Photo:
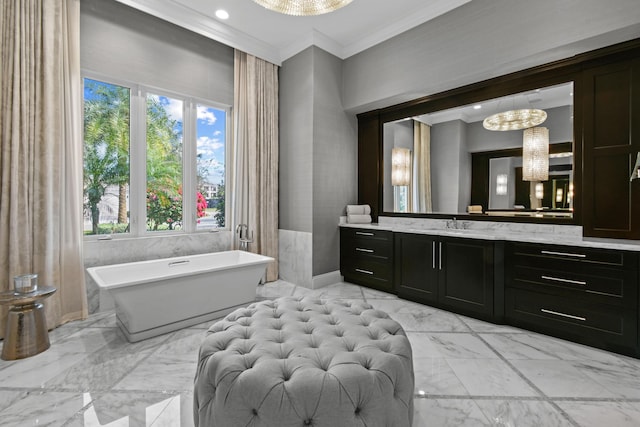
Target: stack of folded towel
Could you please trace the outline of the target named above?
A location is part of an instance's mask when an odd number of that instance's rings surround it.
[[[467,209],[468,213],[473,214],[482,214],[482,206],[480,205],[469,205]]]
[[[369,205],[347,205],[346,211],[347,215],[347,223],[359,223],[363,224],[372,222],[371,213],[371,209]]]

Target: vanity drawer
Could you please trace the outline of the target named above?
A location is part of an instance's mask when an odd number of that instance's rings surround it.
[[[512,243],[510,252],[514,255],[516,264],[536,265],[543,265],[547,266],[551,263],[567,266],[574,265],[582,265],[607,266],[625,268],[630,267],[632,257],[626,252],[601,249],[566,246],[533,244],[523,243]]]
[[[384,261],[389,259],[392,254],[393,246],[391,242],[386,240],[380,239],[363,238],[357,237],[359,238],[349,239],[345,240],[343,246],[343,256],[352,257],[358,257],[376,259]]]
[[[604,269],[588,272],[581,271],[577,272],[569,270],[552,270],[516,265],[513,269],[513,276],[507,283],[507,287],[514,287],[536,291],[545,291],[553,290],[567,296],[606,304],[625,305],[631,308],[636,308],[637,286],[634,280],[635,276],[633,273],[618,270]]]
[[[351,281],[354,283],[368,285],[383,290],[390,291],[393,289],[392,278],[392,264],[388,262],[378,262],[365,259],[352,259],[343,266],[342,273],[347,281]]]
[[[637,310],[583,301],[577,301],[573,298],[540,292],[534,292],[522,289],[511,288],[506,290],[505,297],[505,314],[510,324],[603,348],[626,352],[635,351],[637,343]]]
[[[339,230],[341,230],[341,237],[347,239],[370,240],[376,240],[385,241],[391,243],[393,239],[393,232],[385,230],[379,230],[367,228],[359,229],[357,228],[343,227]]]

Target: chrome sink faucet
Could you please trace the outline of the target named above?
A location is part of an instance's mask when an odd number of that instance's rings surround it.
[[[454,216],[452,220],[447,220],[446,223],[446,228],[449,229],[456,229],[458,228],[456,216],[455,218]]]
[[[458,222],[456,217],[452,217],[454,218],[451,220],[447,220],[446,223],[446,229],[453,229],[457,230],[459,229],[466,230],[468,226],[468,222],[462,221]]]

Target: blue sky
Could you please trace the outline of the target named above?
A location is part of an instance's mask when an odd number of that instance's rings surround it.
[[[197,109],[197,152],[203,160],[210,163],[208,179],[210,183],[217,184],[224,180],[225,151],[226,131],[226,111],[198,104]]]
[[[199,162],[206,164],[209,172],[207,177],[207,181],[213,184],[219,184],[224,180],[225,170],[226,112],[222,110],[202,104],[197,104],[197,121],[196,126],[197,148],[197,153],[200,157]],[[164,107],[169,117],[181,123],[183,116],[183,101],[163,96],[158,96],[160,102]]]

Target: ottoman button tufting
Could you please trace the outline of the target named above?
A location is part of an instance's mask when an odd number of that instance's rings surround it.
[[[238,310],[212,326],[200,347],[199,361],[194,383],[194,427],[230,427],[247,424],[248,410],[260,425],[320,425],[349,426],[361,425],[365,420],[368,427],[411,427],[413,418],[413,401],[414,379],[411,346],[404,330],[395,321],[365,302],[346,303],[337,300],[302,297],[285,297],[270,301],[260,301]],[[318,408],[304,417],[304,408]],[[364,410],[362,402],[375,402]]]

